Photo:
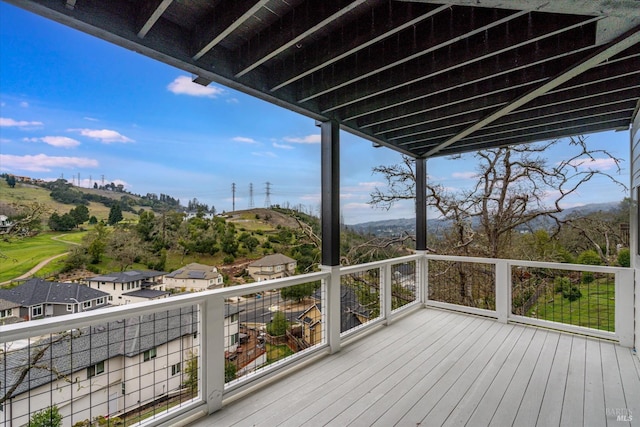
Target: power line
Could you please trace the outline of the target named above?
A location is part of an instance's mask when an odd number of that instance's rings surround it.
[[[266,182],[266,192],[265,203],[265,207],[268,208],[271,206],[271,202],[270,198],[271,192],[271,184],[270,182]]]
[[[234,183],[232,183],[232,211],[236,212],[235,211],[235,200],[236,184]]]

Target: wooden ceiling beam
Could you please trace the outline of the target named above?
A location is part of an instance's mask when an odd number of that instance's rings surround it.
[[[234,0],[234,1],[221,3],[212,14],[199,21],[194,31],[194,54],[192,59],[197,61],[248,20],[263,7],[267,4],[269,0]]]
[[[302,44],[305,39],[315,33],[323,30],[333,22],[359,7],[366,4],[368,0],[347,1],[343,0],[325,1],[316,2],[306,2],[302,5],[301,10],[294,10],[284,20],[292,23],[283,30],[279,27],[277,31],[272,31],[267,34],[259,34],[247,44],[245,50],[241,56],[248,59],[235,74],[235,78],[240,78],[261,65],[276,57],[287,50]],[[266,42],[259,42],[262,38]],[[251,45],[258,44],[257,48]]]
[[[140,7],[137,18],[139,31],[138,29],[137,36],[141,39],[145,37],[164,12],[171,4],[174,0],[147,0],[140,3],[139,7]]]
[[[597,52],[551,80],[539,86],[533,90],[519,97],[509,104],[503,107],[451,138],[428,151],[424,156],[429,157],[437,153],[445,148],[470,135],[476,131],[548,92],[585,72],[591,68],[632,46],[640,42],[640,26],[637,26],[613,41],[600,48]]]

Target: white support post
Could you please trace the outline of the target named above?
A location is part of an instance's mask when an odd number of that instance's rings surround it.
[[[326,339],[332,354],[340,351],[341,345],[340,331],[341,319],[341,306],[340,271],[340,266],[321,266],[321,270],[329,272],[332,275],[327,279],[326,294],[326,303],[325,301],[326,312],[325,316],[326,322],[324,326],[326,333]]]
[[[633,269],[626,269],[617,273],[615,277],[615,331],[621,346],[633,348],[634,344],[634,288],[635,286]]]
[[[383,288],[379,291],[382,298],[381,305],[382,303],[382,313],[385,320],[385,324],[390,325],[392,321],[391,317],[392,305],[392,283],[391,264],[387,262],[380,270],[381,277],[380,280],[380,286]]]
[[[200,325],[202,333],[202,352],[200,356],[201,376],[201,389],[207,405],[209,415],[222,407],[222,403],[225,379],[224,372],[224,299],[220,297],[208,297],[203,308],[202,322]]]
[[[416,251],[416,255],[417,254],[422,256],[416,261],[416,288],[419,292],[419,297],[423,307],[425,307],[429,297],[428,290],[428,258],[426,257],[427,251]]]
[[[495,300],[497,320],[502,323],[507,323],[511,309],[511,282],[510,265],[508,261],[504,260],[496,260],[496,267],[495,290]]]

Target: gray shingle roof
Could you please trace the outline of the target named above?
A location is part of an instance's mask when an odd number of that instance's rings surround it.
[[[108,293],[88,287],[88,286],[71,283],[52,282],[37,278],[33,278],[18,286],[11,289],[0,289],[0,298],[16,303],[22,306],[27,307],[47,303],[60,304],[75,303],[93,300],[102,297],[108,297]]]
[[[196,263],[191,263],[187,265],[166,275],[167,278],[184,279],[213,279],[219,277],[221,274],[212,266]]]
[[[197,306],[181,308],[125,319],[64,332],[36,342],[32,342],[31,346],[7,351],[4,357],[0,358],[0,372],[5,374],[0,386],[0,397],[4,395],[18,380],[21,373],[29,361],[45,368],[33,368],[15,390],[13,396],[57,379],[53,372],[57,372],[62,377],[81,370],[105,360],[118,356],[132,357],[150,349],[166,343],[185,335],[189,335],[197,332]],[[43,354],[38,360],[34,360],[35,355],[39,353]]]
[[[130,296],[142,298],[156,298],[163,295],[168,295],[171,293],[168,291],[164,291],[149,289],[142,289],[133,291],[121,294],[125,296]]]
[[[139,280],[143,281],[155,278],[166,274],[166,272],[162,272],[151,270],[129,270],[131,271],[119,272],[115,272],[93,277],[86,280],[113,283],[127,283]]]
[[[249,264],[250,267],[257,267],[272,266],[283,265],[297,261],[282,254],[271,254],[273,255],[268,255],[260,259]]]

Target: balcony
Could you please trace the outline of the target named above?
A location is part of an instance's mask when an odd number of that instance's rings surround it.
[[[2,405],[1,419],[6,427],[26,424],[33,413],[56,406],[65,426],[96,425],[211,425],[451,425],[620,425],[637,425],[640,411],[640,361],[633,351],[633,269],[418,254],[351,267],[331,267],[317,273],[192,294],[161,300],[1,327],[2,373],[1,396],[10,396]],[[295,302],[282,300],[281,292],[307,286],[315,290],[314,297]],[[286,320],[286,333],[279,338],[271,334],[277,312]]]

